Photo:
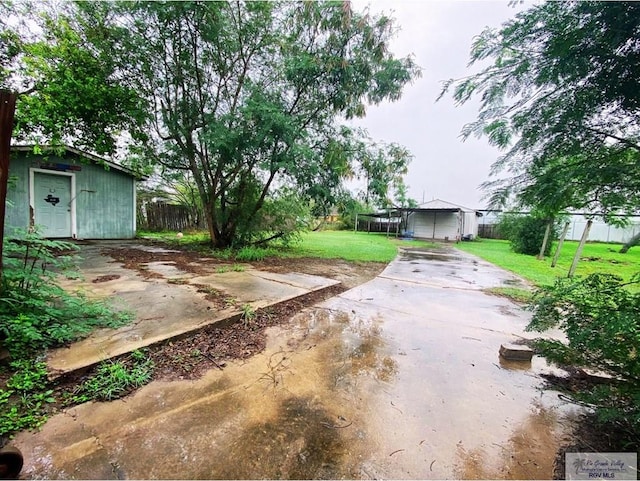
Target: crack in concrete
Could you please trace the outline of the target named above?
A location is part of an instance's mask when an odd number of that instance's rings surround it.
[[[410,280],[389,276],[380,275],[377,277],[403,283],[420,285],[434,288],[447,289],[451,289],[464,291],[477,292],[481,292],[485,288],[479,287],[475,288],[465,287],[452,286],[448,286],[427,282],[416,280]],[[470,283],[470,281],[466,281],[464,282]]]

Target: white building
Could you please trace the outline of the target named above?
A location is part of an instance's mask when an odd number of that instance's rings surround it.
[[[463,238],[475,238],[478,234],[478,218],[483,215],[478,211],[438,199],[422,204],[416,208],[406,209],[406,232],[416,238],[451,241],[457,241]]]

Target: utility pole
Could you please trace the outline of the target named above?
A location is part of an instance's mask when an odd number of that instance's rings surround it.
[[[17,93],[6,90],[0,90],[0,279],[1,281],[3,270],[3,253],[4,231],[6,202],[8,179],[11,139],[13,128]]]

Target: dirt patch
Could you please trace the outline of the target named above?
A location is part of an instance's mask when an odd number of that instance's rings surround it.
[[[258,310],[253,318],[241,320],[226,328],[210,326],[197,333],[181,339],[166,342],[149,350],[149,354],[154,361],[156,367],[154,377],[158,380],[196,379],[212,368],[223,369],[229,360],[248,358],[264,350],[266,343],[265,331],[267,327],[286,323],[297,313],[303,309],[343,292],[345,288],[338,285],[263,309]]]
[[[191,285],[197,288],[197,292],[204,293],[206,300],[213,304],[212,308],[220,309],[224,309],[236,305],[236,302],[234,298],[229,296],[223,292],[219,290],[203,284],[193,283]]]
[[[96,283],[100,283],[107,282],[120,278],[120,275],[112,274],[111,275],[107,275],[99,276],[91,282]]]
[[[297,272],[306,274],[322,276],[340,281],[348,290],[376,277],[386,267],[386,263],[370,262],[353,262],[340,259],[327,259],[303,257],[304,258],[270,258],[260,261],[255,261],[248,264],[258,270],[277,273]],[[158,252],[132,248],[116,248],[104,249],[100,252],[111,257],[116,261],[122,263],[125,268],[135,270],[143,277],[147,279],[164,277],[160,274],[149,270],[147,264],[154,262],[164,262],[169,263],[184,272],[199,275],[206,275],[218,269],[224,269],[235,264],[231,261],[216,258],[204,257],[200,252],[181,250],[171,247],[171,252]]]
[[[163,262],[170,263],[180,270],[197,275],[205,275],[211,272],[211,267],[226,264],[216,259],[203,257],[197,253],[189,251],[185,251],[157,252],[134,248],[111,248],[109,249],[103,249],[101,253],[113,258],[115,262],[122,263],[125,268],[137,271],[140,275],[146,279],[157,278],[164,278],[161,274],[149,270],[147,264],[153,262]]]

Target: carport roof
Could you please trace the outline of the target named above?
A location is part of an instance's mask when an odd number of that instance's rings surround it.
[[[439,199],[435,199],[431,201],[421,204],[417,207],[412,207],[400,208],[394,207],[392,210],[373,213],[359,213],[358,215],[369,217],[396,217],[405,212],[432,212],[436,211],[441,212],[456,212],[475,213],[476,217],[481,217],[484,215],[477,210],[468,208]]]

